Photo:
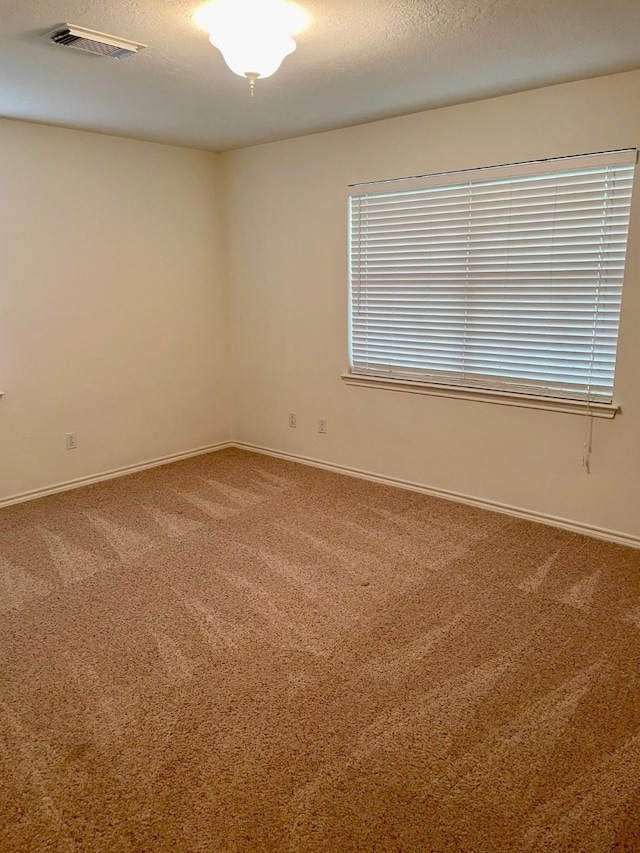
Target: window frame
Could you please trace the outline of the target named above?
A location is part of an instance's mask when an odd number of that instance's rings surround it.
[[[621,409],[612,396],[611,402],[588,398],[571,397],[549,394],[528,393],[523,389],[492,388],[476,385],[409,377],[402,377],[364,372],[353,368],[353,337],[354,325],[353,304],[352,231],[350,214],[349,231],[349,291],[348,316],[349,369],[340,377],[349,385],[478,401],[482,402],[583,414],[587,412],[597,417],[613,418]],[[455,187],[464,183],[477,184],[487,181],[548,174],[553,175],[584,168],[583,164],[596,168],[604,166],[631,165],[637,163],[637,149],[630,148],[596,154],[578,155],[467,170],[444,172],[423,176],[355,184],[349,187],[349,208],[351,212],[351,199],[387,191],[394,194],[433,187]],[[619,341],[619,328],[616,334],[616,348]]]

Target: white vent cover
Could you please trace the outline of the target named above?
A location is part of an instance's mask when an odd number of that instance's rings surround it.
[[[70,24],[65,24],[46,36],[57,44],[86,52],[113,58],[122,58],[133,55],[148,46],[103,33],[86,29]]]

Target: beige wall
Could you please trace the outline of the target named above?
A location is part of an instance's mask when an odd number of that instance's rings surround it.
[[[212,154],[23,123],[0,121],[0,388],[6,392],[0,403],[0,498],[215,443],[229,438],[229,402],[227,390],[226,314],[223,283],[219,158]],[[65,450],[65,432],[77,431],[78,450]]]
[[[346,386],[338,378],[347,365],[347,283],[346,186],[351,183],[640,145],[640,71],[530,92],[242,150],[224,155],[228,184],[228,249],[231,335],[234,361],[234,435],[241,441],[361,469],[634,536],[640,536],[640,187],[635,193],[615,394],[625,413],[613,421],[595,420],[591,476],[580,465],[584,421],[572,415]],[[328,435],[317,434],[317,418],[328,418]],[[288,429],[287,412],[298,413],[298,429]]]
[[[0,121],[0,389],[0,499],[234,438],[240,441],[402,479],[640,538],[640,191],[634,202],[616,388],[623,415],[612,421],[596,420],[591,476],[580,467],[583,419],[564,414],[345,386],[339,378],[347,363],[346,186],[353,182],[640,145],[640,72],[631,72],[238,151],[223,156],[16,122]],[[64,435],[76,430],[79,449],[65,451]],[[328,418],[328,435],[317,434],[317,418]],[[287,412],[298,413],[298,429],[288,429]]]

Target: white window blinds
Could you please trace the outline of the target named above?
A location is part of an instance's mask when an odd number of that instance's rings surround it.
[[[351,374],[611,403],[633,176],[636,150],[628,150],[350,187],[350,370]]]

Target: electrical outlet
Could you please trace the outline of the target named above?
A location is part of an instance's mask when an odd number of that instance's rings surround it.
[[[288,419],[289,421],[289,427],[292,428],[297,428],[297,415],[294,413],[289,413]]]
[[[318,432],[321,434],[326,434],[327,432],[327,422],[326,418],[320,418],[318,424]]]
[[[73,450],[77,448],[77,436],[75,432],[71,432],[66,434],[66,450]]]

